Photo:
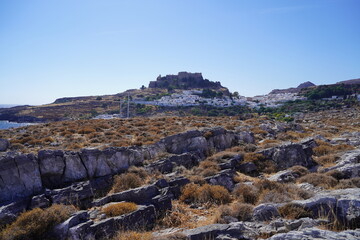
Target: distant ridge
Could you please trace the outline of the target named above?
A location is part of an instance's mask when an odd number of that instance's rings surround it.
[[[299,90],[306,88],[316,86],[316,85],[309,81],[302,83],[297,87],[296,88],[280,89],[276,89],[272,90],[269,94],[273,94],[286,93],[297,93],[301,91]]]
[[[335,83],[338,84],[344,84],[348,85],[355,84],[360,84],[360,78],[356,78],[358,79],[354,79],[342,81]]]

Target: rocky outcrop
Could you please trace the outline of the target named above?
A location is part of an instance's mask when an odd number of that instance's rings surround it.
[[[156,214],[154,206],[151,205],[147,206],[138,206],[137,210],[128,214],[123,215],[109,218],[96,222],[89,220],[89,215],[85,212],[80,212],[63,223],[56,226],[53,231],[53,235],[55,235],[57,239],[63,240],[67,239],[74,240],[83,240],[98,239],[109,238],[113,237],[116,232],[120,230],[147,230],[151,229],[154,225],[156,220]]]
[[[268,239],[271,240],[289,240],[287,239],[296,240],[301,240],[306,239],[311,240],[315,239],[340,240],[353,240],[360,239],[360,231],[358,230],[349,230],[340,232],[336,232],[327,230],[323,230],[316,228],[308,228],[310,229],[306,229],[299,231],[293,231],[286,233],[280,233],[273,236]]]
[[[259,153],[264,155],[266,160],[272,160],[275,164],[278,170],[284,170],[291,167],[296,165],[300,165],[305,167],[310,168],[316,165],[312,158],[313,151],[312,150],[316,145],[314,139],[310,139],[297,143],[290,143],[271,148],[258,152]]]
[[[306,211],[311,211],[313,218],[326,217],[333,221],[336,221],[347,227],[352,228],[360,228],[360,192],[358,188],[350,188],[348,189],[342,189],[330,191],[324,191],[319,193],[315,196],[309,199],[305,200],[299,200],[292,202],[301,205]]]
[[[162,173],[169,173],[173,172],[174,168],[177,166],[184,166],[184,167],[189,169],[199,164],[200,159],[199,157],[193,154],[189,153],[182,153],[184,154],[176,155],[172,156],[155,162],[148,165],[146,167],[149,171],[153,171],[156,170]]]
[[[332,167],[322,169],[323,172],[327,172],[332,170],[336,170],[340,172],[341,172],[344,177],[345,178],[349,178],[360,177],[360,149],[356,149],[356,150],[349,151],[347,152],[338,160],[336,165]]]
[[[153,145],[142,147],[131,147],[109,148],[104,150],[92,149],[84,149],[78,152],[55,150],[45,150],[39,151],[38,156],[30,154],[26,155],[8,153],[4,156],[0,157],[0,190],[2,194],[0,196],[0,206],[10,201],[13,201],[43,193],[45,189],[63,188],[70,185],[75,182],[97,179],[123,172],[130,166],[142,164],[145,160],[153,158],[164,152],[180,155],[171,157],[163,163],[159,163],[159,169],[164,168],[164,172],[169,171],[176,165],[183,165],[186,167],[190,167],[197,163],[199,158],[204,158],[214,151],[220,151],[233,146],[239,142],[239,135],[233,132],[227,131],[221,128],[215,128],[202,131],[191,131],[167,137]],[[211,132],[210,136],[204,137],[205,132]],[[169,168],[167,164],[172,164]]]

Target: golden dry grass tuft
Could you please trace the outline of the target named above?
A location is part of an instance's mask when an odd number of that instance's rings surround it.
[[[113,185],[111,191],[110,189],[110,193],[114,193],[123,191],[134,188],[140,187],[144,182],[144,180],[139,177],[136,173],[130,172],[131,173],[126,173],[116,176],[115,176]]]
[[[137,206],[135,203],[129,202],[119,202],[121,203],[117,203],[111,204],[102,208],[102,212],[104,212],[107,216],[112,217],[121,215],[129,213],[134,211],[137,210]]]
[[[228,190],[221,186],[217,185],[213,185],[205,184],[201,186],[197,184],[190,183],[185,186],[182,191],[182,195],[180,197],[180,201],[187,203],[199,203],[206,204],[204,203],[215,204],[223,204],[228,203],[231,201],[231,197],[229,192],[228,191]]]

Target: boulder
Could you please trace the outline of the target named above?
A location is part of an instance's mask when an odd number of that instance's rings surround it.
[[[230,159],[223,163],[218,164],[221,170],[229,169],[236,170],[241,162],[243,161],[243,155],[239,154],[237,155],[236,155]]]
[[[160,193],[158,189],[155,185],[148,185],[146,186],[141,187],[133,189],[132,189],[118,193],[115,193],[99,199],[94,200],[92,204],[94,205],[92,206],[102,206],[108,203],[113,202],[120,202],[122,201],[133,202],[137,204],[146,204],[151,203],[151,199],[158,195]]]
[[[237,170],[242,173],[247,174],[245,175],[256,176],[258,173],[257,168],[255,164],[251,162],[245,162],[247,163],[243,163],[237,166]]]
[[[360,177],[360,149],[356,149],[347,152],[341,156],[342,157],[338,160],[336,165],[331,167],[322,169],[323,172],[327,172],[332,170],[336,170],[342,173],[347,178],[349,178]]]
[[[123,215],[116,217],[108,218],[97,222],[89,221],[80,224],[69,229],[68,234],[68,239],[78,240],[82,239],[86,240],[95,239],[112,238],[118,230],[150,230],[154,226],[156,219],[156,215],[154,206],[150,205],[148,206],[139,206],[137,210],[128,214]]]
[[[25,155],[17,154],[7,154],[7,155],[0,157],[0,204],[7,201],[14,201],[38,194],[42,191],[42,183],[37,160],[34,155],[30,154]]]
[[[360,227],[360,192],[358,188],[350,188],[348,189],[343,189],[328,191],[324,191],[319,193],[310,199],[293,201],[293,203],[301,204],[299,205],[305,208],[304,209],[312,212],[313,218],[325,217],[332,221],[337,221],[343,225],[347,227],[356,228]]]
[[[6,139],[4,139],[0,138],[0,152],[4,152],[5,151],[9,148],[10,144],[10,142]]]
[[[285,170],[276,173],[268,178],[270,181],[274,181],[284,183],[294,182],[297,178],[302,177],[299,174],[294,171],[290,170]]]
[[[29,202],[26,198],[26,200],[23,200],[11,203],[0,207],[0,228],[14,221],[20,213],[24,212],[27,209]]]
[[[39,208],[46,208],[50,206],[51,204],[50,200],[47,198],[45,194],[40,194],[42,195],[33,196],[30,203],[30,209]]]
[[[71,183],[87,179],[88,175],[87,170],[83,163],[79,153],[75,152],[69,152],[64,152],[65,169],[63,175],[62,179],[64,183]]]
[[[87,211],[80,211],[75,213],[71,216],[71,217],[62,223],[58,224],[47,234],[47,238],[51,239],[66,240],[68,237],[69,233],[69,229],[80,224],[85,222],[89,220],[89,215]]]
[[[60,189],[48,190],[46,191],[46,195],[50,198],[52,203],[61,204],[71,204],[82,207],[87,207],[92,198],[93,198],[94,194],[92,187],[89,181],[85,181],[83,182],[74,183],[70,186],[65,188]]]
[[[62,187],[63,185],[63,175],[65,168],[64,152],[60,150],[42,150],[38,152],[38,162],[39,164],[41,177],[44,187],[49,188],[55,188]]]
[[[234,188],[235,184],[233,178],[235,174],[235,171],[228,169],[229,170],[224,170],[213,176],[207,177],[205,179],[209,184],[214,185],[219,185],[224,187],[231,192]]]
[[[271,160],[275,163],[278,170],[284,170],[291,167],[296,165],[300,165],[308,168],[312,167],[316,165],[312,158],[312,153],[313,155],[312,149],[316,144],[313,139],[309,139],[300,143],[288,143],[283,145],[257,152],[264,155],[266,159]]]
[[[240,131],[239,133],[238,131],[238,136],[239,142],[246,143],[254,144],[255,142],[254,134],[252,132],[246,131]]]
[[[190,183],[190,180],[184,177],[179,177],[174,179],[170,181],[169,182],[169,191],[173,194],[173,198],[176,199],[181,195],[181,191],[184,186],[189,183]]]
[[[253,219],[256,221],[269,221],[274,219],[275,218],[279,218],[280,216],[280,215],[277,209],[277,206],[272,204],[260,204],[253,209]]]

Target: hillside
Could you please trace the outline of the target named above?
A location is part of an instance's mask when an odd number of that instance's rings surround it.
[[[308,82],[301,83],[298,87],[294,88],[282,89],[276,89],[272,90],[269,94],[273,94],[286,93],[299,93],[302,89],[311,87],[316,86],[316,85],[311,82],[307,81]]]
[[[360,236],[359,165],[360,152],[359,131],[360,108],[352,108],[304,114],[293,123],[280,122],[265,116],[250,116],[245,120],[233,117],[175,117],[131,119],[88,120],[57,122],[0,131],[0,180],[0,238],[5,240],[16,239],[103,239],[120,240],[137,239],[148,240],[269,239],[317,239],[320,235],[327,239],[356,239]]]

